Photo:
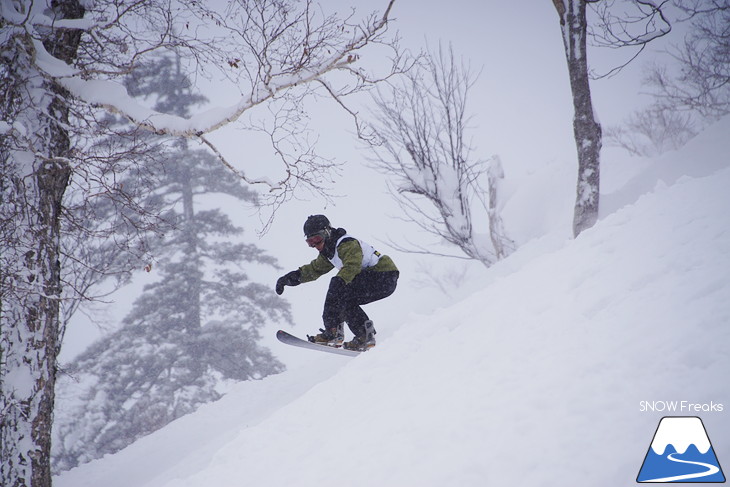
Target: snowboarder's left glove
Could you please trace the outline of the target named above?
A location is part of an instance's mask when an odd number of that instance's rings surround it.
[[[288,273],[278,279],[276,285],[276,293],[280,296],[283,292],[285,286],[296,286],[301,284],[300,277],[301,279],[301,274],[300,270],[296,270]]]

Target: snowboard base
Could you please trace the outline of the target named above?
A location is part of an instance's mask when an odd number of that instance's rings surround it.
[[[341,348],[337,348],[325,345],[313,343],[290,334],[282,330],[278,330],[276,335],[278,340],[285,344],[297,347],[320,351],[339,355],[350,356],[357,356],[362,352]]]

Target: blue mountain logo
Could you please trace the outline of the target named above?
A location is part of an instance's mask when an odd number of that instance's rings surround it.
[[[676,482],[699,483],[722,483],[726,480],[700,417],[664,417],[660,421],[637,478],[637,483],[663,483]]]

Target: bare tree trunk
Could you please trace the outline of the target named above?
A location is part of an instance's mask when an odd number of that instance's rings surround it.
[[[506,257],[515,250],[515,243],[510,239],[507,236],[498,206],[500,181],[504,178],[504,171],[499,156],[493,155],[487,170],[488,182],[488,193],[489,197],[488,204],[489,228],[489,233],[495,253],[497,259],[502,259]]]
[[[71,172],[66,164],[53,160],[37,161],[33,164],[35,175],[26,175],[24,183],[16,176],[14,184],[26,186],[23,194],[35,196],[33,211],[24,213],[16,223],[18,231],[15,248],[6,249],[16,262],[11,276],[4,275],[2,279],[13,279],[12,295],[3,294],[2,315],[3,400],[2,405],[2,484],[10,486],[50,486],[50,440],[56,370],[57,339],[59,322],[60,272],[59,260],[61,200]]]
[[[1,111],[33,132],[27,133],[31,150],[19,150],[8,143],[0,144],[0,163],[2,167],[0,218],[2,225],[2,288],[0,356],[1,415],[0,456],[0,484],[9,487],[49,487],[51,483],[50,452],[58,344],[61,285],[60,268],[60,220],[63,198],[72,171],[68,162],[70,143],[66,127],[69,113],[61,88],[37,75],[31,67],[32,46],[27,44],[26,57],[17,59],[8,75],[15,83],[5,94]],[[69,60],[75,56],[79,35],[68,30],[45,40],[46,49],[62,59]],[[84,12],[76,0],[53,3],[59,18],[80,18]]]
[[[2,353],[2,437],[0,441],[2,453],[2,485],[14,487],[25,486],[39,487],[51,485],[50,460],[50,447],[55,378],[61,285],[60,280],[60,223],[61,203],[71,171],[61,154],[68,146],[68,139],[63,137],[60,128],[48,124],[47,129],[55,133],[46,156],[37,155],[27,164],[11,157],[2,164],[14,172],[4,174],[2,219],[13,218],[13,231],[4,242],[2,313],[2,339],[0,346]],[[26,198],[27,211],[13,211],[20,198]]]
[[[586,0],[552,0],[559,14],[568,67],[574,107],[574,119],[573,124],[579,164],[576,200],[574,213],[573,232],[575,237],[584,230],[593,226],[598,218],[600,171],[600,153],[602,142],[602,132],[601,127],[594,117],[589,82],[586,42],[587,37]]]

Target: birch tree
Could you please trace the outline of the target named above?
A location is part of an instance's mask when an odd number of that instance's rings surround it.
[[[51,482],[49,457],[59,332],[59,302],[63,298],[59,249],[66,188],[75,174],[95,175],[79,141],[97,130],[100,109],[120,114],[141,128],[155,133],[196,139],[207,146],[244,181],[262,186],[279,198],[289,193],[303,176],[312,176],[318,158],[311,152],[275,147],[283,177],[250,177],[239,163],[224,155],[207,136],[224,125],[247,122],[242,115],[272,103],[288,103],[291,110],[302,110],[304,101],[316,89],[339,99],[366,87],[378,77],[358,66],[359,56],[366,56],[370,46],[384,44],[393,0],[383,6],[385,10],[358,20],[354,15],[344,18],[326,15],[310,2],[245,0],[222,3],[145,0],[6,0],[0,1],[0,214],[1,303],[0,370],[0,482],[4,487],[49,486]],[[186,118],[157,112],[134,101],[117,80],[157,51],[175,49],[202,76],[213,70],[237,85],[240,96],[222,109],[209,110]]]
[[[488,267],[511,252],[515,244],[506,236],[497,207],[497,192],[503,173],[499,157],[483,160],[474,157],[469,138],[468,94],[476,79],[469,67],[455,58],[453,49],[442,49],[421,56],[419,67],[406,73],[399,83],[391,83],[390,90],[382,91],[376,98],[375,122],[371,127],[375,135],[370,145],[375,157],[375,166],[389,176],[391,193],[402,210],[404,220],[414,223],[426,232],[458,248],[463,255],[449,255],[476,260]],[[403,251],[430,254],[437,252],[424,246],[394,244]],[[477,223],[483,223],[484,232],[481,236],[476,232]]]
[[[612,47],[639,47],[629,60],[613,69],[610,73],[615,73],[636,58],[649,42],[666,34],[672,28],[663,16],[661,3],[656,3],[652,0],[634,0],[627,2],[637,9],[635,14],[622,11],[620,15],[612,13],[613,2],[598,0],[552,0],[559,17],[567,63],[574,110],[573,127],[578,159],[578,172],[573,224],[574,237],[593,226],[598,219],[600,186],[600,153],[602,145],[602,128],[595,115],[591,95],[587,43],[589,35],[600,45]],[[588,4],[597,5],[598,21],[593,29],[589,29],[586,12]]]
[[[559,16],[565,51],[574,109],[573,128],[578,158],[578,171],[576,201],[574,208],[573,231],[575,237],[584,230],[593,226],[597,220],[599,205],[600,167],[600,154],[602,143],[602,133],[600,124],[595,118],[590,89],[587,50],[587,31],[586,8],[588,0],[552,0]]]

